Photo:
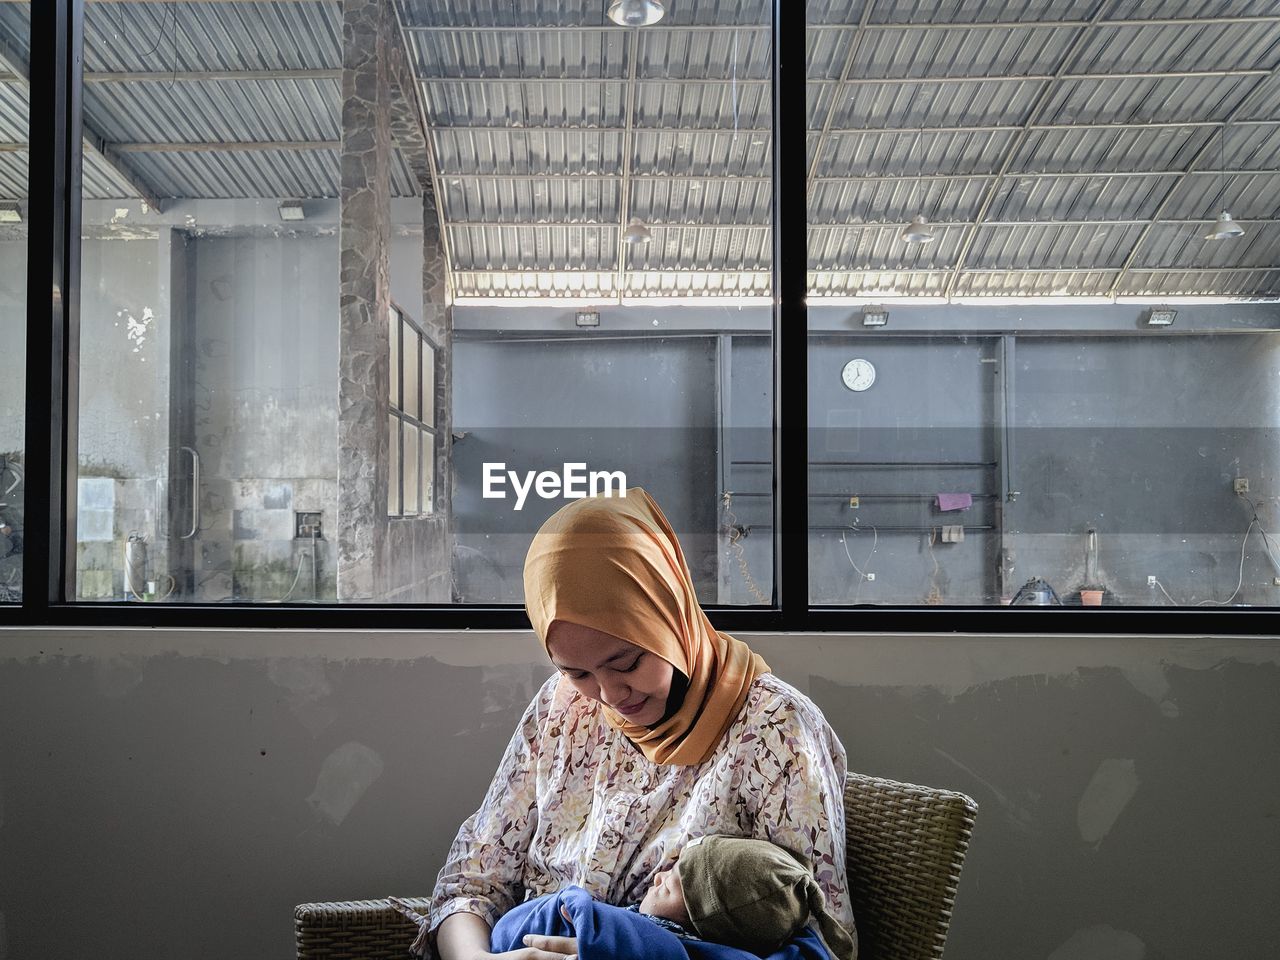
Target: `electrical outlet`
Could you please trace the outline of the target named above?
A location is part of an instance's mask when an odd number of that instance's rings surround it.
[[[1243,494],[1249,492],[1249,480],[1246,478],[1235,478],[1233,482],[1233,489],[1236,494]]]
[[[1147,580],[1147,584],[1149,587],[1153,587],[1157,585],[1157,577],[1153,575],[1148,575]]]
[[[876,573],[868,573],[864,575],[867,581],[874,581],[876,578]]]
[[[1280,577],[1276,577],[1274,578],[1273,579],[1273,586],[1280,586]]]
[[[860,496],[849,496],[849,507],[852,509],[856,509],[860,508]]]

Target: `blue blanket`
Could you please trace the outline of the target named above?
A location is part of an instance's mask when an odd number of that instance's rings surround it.
[[[582,888],[571,886],[559,892],[530,900],[512,909],[498,921],[491,934],[491,949],[495,952],[521,949],[524,935],[533,934],[577,938],[579,960],[760,960],[756,954],[720,944],[678,936],[637,912],[596,901]],[[783,947],[768,956],[766,960],[831,960],[817,934],[806,927]],[[571,920],[565,919],[561,907]]]

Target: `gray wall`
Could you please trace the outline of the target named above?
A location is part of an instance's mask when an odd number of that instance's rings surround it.
[[[532,534],[565,500],[542,500],[532,493],[519,511],[509,482],[507,500],[482,499],[483,463],[504,463],[522,476],[530,470],[560,472],[565,462],[585,462],[588,470],[625,471],[628,486],[641,486],[653,494],[676,529],[704,601],[716,599],[716,345],[713,337],[671,338],[650,337],[629,339],[587,339],[517,342],[457,340],[454,347],[454,432],[468,435],[453,444],[454,494],[452,506],[458,545],[456,568],[459,595],[468,602],[519,602],[523,594],[521,570]]]
[[[456,826],[477,804],[521,710],[547,668],[531,636],[481,633],[65,631],[0,630],[0,811],[0,958],[39,960],[81,948],[113,960],[289,957],[294,903],[319,900],[427,894]],[[1280,751],[1280,641],[1219,638],[824,636],[748,636],[778,674],[812,695],[841,735],[854,770],[966,790],[982,807],[949,941],[948,960],[1114,960],[1268,956],[1280,934]]]

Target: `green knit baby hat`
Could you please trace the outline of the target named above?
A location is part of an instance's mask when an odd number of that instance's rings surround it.
[[[763,955],[771,953],[797,933],[811,915],[835,960],[855,960],[856,946],[844,928],[826,912],[825,899],[809,868],[800,857],[768,841],[724,836],[709,836],[693,840],[683,851],[676,865],[690,919],[697,934],[704,939]]]

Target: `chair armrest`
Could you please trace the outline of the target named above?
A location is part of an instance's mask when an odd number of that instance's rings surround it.
[[[407,960],[409,947],[419,931],[417,925],[399,913],[385,899],[301,904],[295,907],[296,960]],[[430,900],[423,898],[404,898],[407,904],[422,913],[426,912]]]

